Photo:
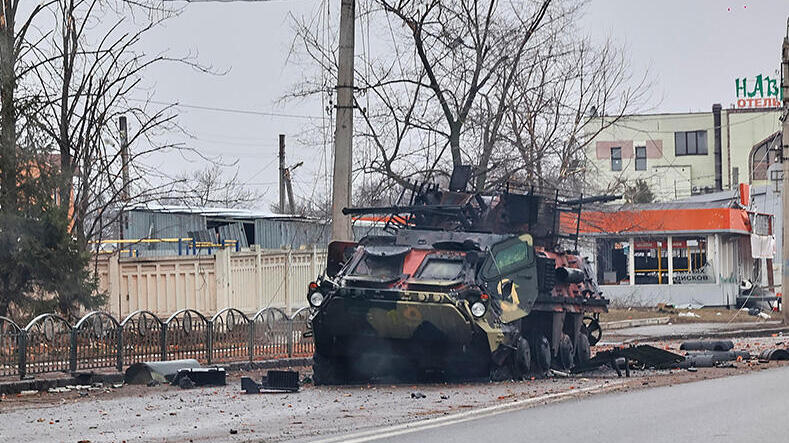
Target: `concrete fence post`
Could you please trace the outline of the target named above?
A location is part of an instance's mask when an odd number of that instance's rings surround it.
[[[317,251],[317,247],[314,243],[312,247],[311,266],[311,274],[310,278],[317,278],[318,274]]]
[[[292,303],[290,293],[290,280],[292,257],[292,251],[289,247],[285,258],[284,283],[285,302],[286,312],[290,317],[292,309]]]
[[[257,288],[257,306],[265,306],[264,295],[263,279],[262,256],[261,249],[259,245],[254,245],[255,257],[256,284]]]

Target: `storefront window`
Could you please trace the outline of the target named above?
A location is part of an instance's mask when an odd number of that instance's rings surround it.
[[[715,273],[711,263],[708,259],[708,237],[672,237],[673,284],[702,284],[715,283]],[[669,258],[668,237],[643,237],[634,239],[632,243],[634,285],[669,285]],[[604,285],[630,285],[630,254],[631,242],[625,239],[600,239],[598,243],[597,265],[598,269],[598,281]]]
[[[667,241],[666,238],[654,239],[656,238],[639,238],[634,240],[635,285],[648,284],[668,284],[668,272],[669,268],[668,261]]]
[[[715,283],[715,275],[711,264],[707,258],[708,254],[707,239],[704,237],[685,237],[681,238],[674,238],[673,242],[674,268],[674,284],[692,284]]]
[[[627,285],[630,283],[629,268],[629,244],[627,240],[623,239],[607,239],[598,241],[598,259],[597,263],[598,269],[598,283],[605,285]]]

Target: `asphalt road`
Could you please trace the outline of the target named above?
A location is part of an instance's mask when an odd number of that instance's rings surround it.
[[[433,422],[425,421],[416,426],[383,428],[366,433],[344,435],[339,439],[346,442],[361,441],[423,442],[430,441],[472,442],[489,441],[514,442],[628,442],[637,441],[660,442],[696,442],[789,441],[789,423],[786,419],[789,394],[789,366],[749,374],[630,392],[575,398],[563,402],[509,412],[500,409],[481,416],[467,416],[456,419]]]

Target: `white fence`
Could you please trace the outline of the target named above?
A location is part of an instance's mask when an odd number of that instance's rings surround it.
[[[321,250],[264,251],[256,248],[249,251],[235,252],[229,249],[221,249],[213,256],[182,256],[127,258],[113,255],[98,258],[97,266],[101,289],[109,295],[106,311],[120,318],[138,310],[147,310],[158,315],[167,315],[183,309],[193,309],[203,312],[215,312],[231,306],[249,313],[268,307],[276,307],[291,313],[306,304],[307,285],[325,268],[326,252]]]

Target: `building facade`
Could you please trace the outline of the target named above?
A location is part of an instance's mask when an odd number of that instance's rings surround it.
[[[592,128],[603,128],[587,147],[587,177],[595,177],[596,184],[601,188],[614,189],[621,183],[630,184],[640,179],[646,182],[658,201],[669,201],[700,194],[736,188],[739,183],[748,183],[752,185],[767,185],[773,179],[768,170],[770,165],[780,160],[780,110],[776,108],[734,109],[722,109],[720,105],[713,105],[711,112],[637,115],[624,116],[613,122],[606,117],[598,117]]]
[[[605,295],[617,306],[655,306],[660,303],[668,303],[680,306],[738,306],[748,299],[774,299],[772,278],[765,272],[772,268],[772,256],[769,228],[773,221],[770,215],[757,213],[742,205],[733,204],[732,199],[710,202],[680,202],[616,206],[609,206],[582,212],[579,223],[576,214],[566,213],[562,215],[562,228],[566,233],[577,229],[581,236],[592,241],[592,250],[587,252],[593,260],[599,283]]]

